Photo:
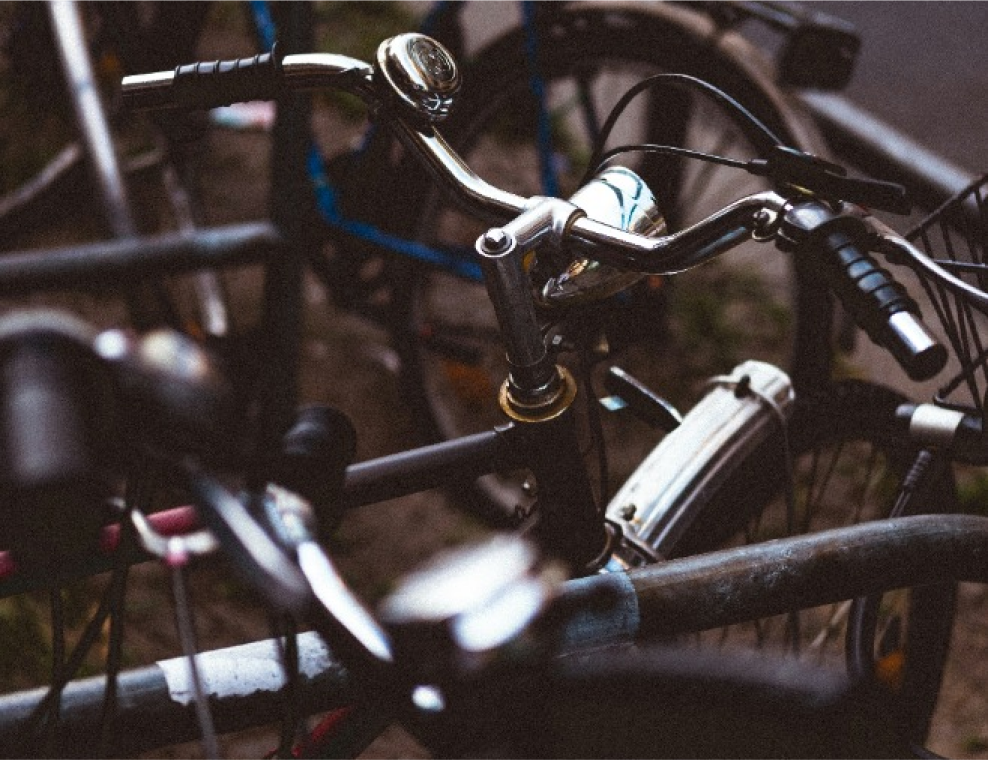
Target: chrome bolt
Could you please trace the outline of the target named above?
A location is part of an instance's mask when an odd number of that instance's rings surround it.
[[[767,209],[761,209],[753,214],[753,224],[754,228],[753,232],[757,235],[762,236],[770,235],[778,221],[778,215]]]
[[[619,515],[623,520],[630,521],[635,517],[637,510],[636,504],[628,504],[622,506],[619,510]]]
[[[482,246],[487,253],[496,253],[505,251],[510,246],[511,240],[510,236],[502,228],[493,228],[485,232],[481,241]]]

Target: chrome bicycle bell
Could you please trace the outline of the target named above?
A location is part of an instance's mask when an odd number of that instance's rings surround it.
[[[404,33],[386,40],[378,47],[375,64],[375,78],[388,84],[396,97],[397,102],[414,116],[432,123],[440,121],[448,115],[455,96],[462,84],[458,68],[452,56],[441,44],[429,37],[418,33]]]
[[[534,620],[547,608],[565,577],[564,569],[555,562],[543,560],[533,545],[518,535],[496,535],[482,542],[449,549],[404,579],[378,608],[379,617],[391,636],[399,659],[413,664],[428,677],[452,669],[471,671],[496,658],[500,649],[523,636]]]
[[[588,217],[620,229],[645,235],[664,234],[666,229],[665,221],[658,209],[654,196],[644,181],[634,172],[624,167],[607,167],[569,198],[571,202],[585,211]],[[587,257],[577,257],[564,272],[545,283],[538,294],[540,302],[546,306],[567,306],[596,301],[612,296],[632,286],[646,275],[638,272],[622,270]]]

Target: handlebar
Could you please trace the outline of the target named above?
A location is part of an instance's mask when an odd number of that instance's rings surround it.
[[[277,55],[277,50],[250,58],[180,66],[173,71],[129,76],[121,83],[125,105],[138,109],[199,108],[250,99],[277,97],[281,91],[339,88],[360,98],[422,162],[433,176],[468,212],[495,224],[506,224],[504,229],[523,252],[541,243],[589,248],[597,259],[618,269],[660,275],[674,274],[691,269],[754,237],[770,239],[797,210],[793,197],[813,207],[822,224],[841,214],[829,213],[822,202],[805,202],[805,191],[759,193],[738,200],[691,227],[666,235],[649,237],[596,221],[575,205],[558,199],[524,198],[491,185],[471,170],[433,127],[447,115],[460,81],[454,60],[442,46],[424,35],[404,34],[383,42],[374,65],[336,54]],[[946,351],[922,325],[917,307],[900,286],[868,256],[863,234],[849,236],[829,227],[818,234],[810,227],[796,245],[810,260],[821,258],[820,273],[872,339],[889,350],[913,379],[925,379],[939,372],[946,360]],[[501,285],[490,288],[492,300],[512,300],[507,291],[518,286],[517,273],[502,264],[487,267],[489,278],[505,278]],[[533,336],[514,363],[521,366],[542,362]],[[546,371],[536,370],[532,382],[546,383]],[[515,307],[505,304],[505,315]]]
[[[802,258],[809,269],[818,273],[827,283],[857,323],[875,343],[886,348],[914,381],[932,378],[945,366],[948,356],[946,348],[932,337],[919,319],[919,306],[887,270],[880,268],[869,252],[872,240],[867,224],[856,216],[835,214],[820,203],[795,204],[783,221],[780,237]]]

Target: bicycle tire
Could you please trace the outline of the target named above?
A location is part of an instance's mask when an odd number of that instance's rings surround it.
[[[540,64],[548,91],[561,89],[578,73],[600,65],[602,80],[629,64],[634,75],[672,70],[697,76],[732,94],[786,142],[817,151],[816,136],[784,94],[773,84],[762,57],[737,35],[718,33],[707,18],[677,7],[657,7],[646,12],[563,6],[538,28],[541,37]],[[405,314],[394,343],[401,355],[410,405],[418,427],[446,440],[491,425],[499,412],[490,404],[506,368],[499,362],[496,327],[482,286],[467,284],[454,276],[417,269],[411,285],[400,289]],[[515,106],[528,90],[524,30],[518,28],[483,49],[465,69],[462,100],[439,130],[481,175],[486,177],[502,163],[513,164],[495,183],[514,182],[510,189],[520,192],[518,174],[532,173],[530,152],[512,151],[499,143],[490,151],[495,157],[486,164],[476,160],[476,145],[485,138],[502,105]],[[809,323],[818,328],[828,317],[830,303],[806,277],[798,277],[799,287],[785,297],[795,298],[796,347],[811,346],[812,355],[829,354],[829,339],[807,338]],[[632,337],[661,338],[668,296],[645,285],[646,297],[634,300],[617,333],[638,333]],[[429,199],[409,211],[416,238],[430,241],[441,225],[465,225],[465,218],[451,215],[427,187],[405,197]],[[511,511],[518,502],[516,491],[487,478],[481,485],[482,494],[499,509]],[[697,215],[733,198],[714,192],[706,207],[670,214],[658,191],[660,209],[678,225],[696,221]],[[780,362],[767,345],[778,339],[777,310],[756,317],[770,337],[763,339],[764,358]],[[433,295],[452,310],[449,315],[434,310]],[[828,375],[826,370],[800,373],[814,381]],[[737,272],[732,269],[716,287],[730,285]],[[701,112],[695,102],[685,110],[687,120]],[[798,358],[793,363],[804,367],[819,361]],[[788,290],[778,275],[774,287]],[[468,229],[476,234],[484,228],[476,224]],[[652,163],[650,172],[669,165]],[[752,281],[737,285],[743,291]],[[691,126],[672,125],[673,131]],[[485,402],[486,416],[478,413]],[[524,190],[540,192],[529,184]],[[464,361],[457,354],[472,354]]]
[[[210,4],[201,0],[180,4],[157,0],[143,5],[131,3],[99,2],[94,5],[100,22],[99,32],[103,43],[116,53],[125,75],[170,69],[196,59],[197,46],[208,21]],[[188,114],[180,116],[157,114],[151,118],[167,147],[161,180],[175,226],[185,232],[208,223],[199,174],[203,159],[206,122],[202,114]],[[225,280],[220,272],[203,271],[177,280],[171,289],[173,298],[183,307],[184,323],[196,334],[222,338],[231,332],[232,315]]]
[[[891,690],[890,714],[896,714],[905,735],[918,745],[925,741],[942,680],[955,612],[956,584],[933,584],[856,602],[866,608],[870,625],[854,627],[853,601],[797,612],[798,622],[783,616],[697,637],[705,645],[718,638],[720,644],[740,638],[759,648],[788,650],[820,659],[845,660],[852,676],[878,676]],[[906,399],[891,389],[862,381],[850,380],[836,383],[831,390],[809,395],[798,403],[790,428],[790,443],[795,465],[798,533],[808,533],[849,524],[888,517],[897,500],[899,485],[920,451],[893,428],[894,412]],[[786,534],[779,439],[757,450],[726,482],[719,494],[710,499],[670,555],[684,556],[744,543],[758,542]],[[920,482],[905,514],[959,512],[951,469],[942,467]],[[852,496],[857,502],[851,510],[846,507]],[[827,496],[830,484],[838,491]]]
[[[409,725],[425,746],[438,756],[500,757],[673,758],[766,757],[902,757],[909,753],[889,715],[882,710],[885,696],[881,685],[846,678],[834,670],[763,656],[736,657],[714,652],[698,652],[673,646],[613,647],[555,661],[543,670],[520,672],[507,668],[498,678],[462,684],[450,696],[460,708],[451,718],[420,726]]]

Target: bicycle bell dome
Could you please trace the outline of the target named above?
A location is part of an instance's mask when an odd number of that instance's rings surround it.
[[[378,47],[375,64],[375,76],[384,80],[390,87],[401,106],[431,123],[440,121],[448,115],[455,96],[462,84],[458,67],[448,50],[430,37],[416,33],[404,33],[386,40]]]

